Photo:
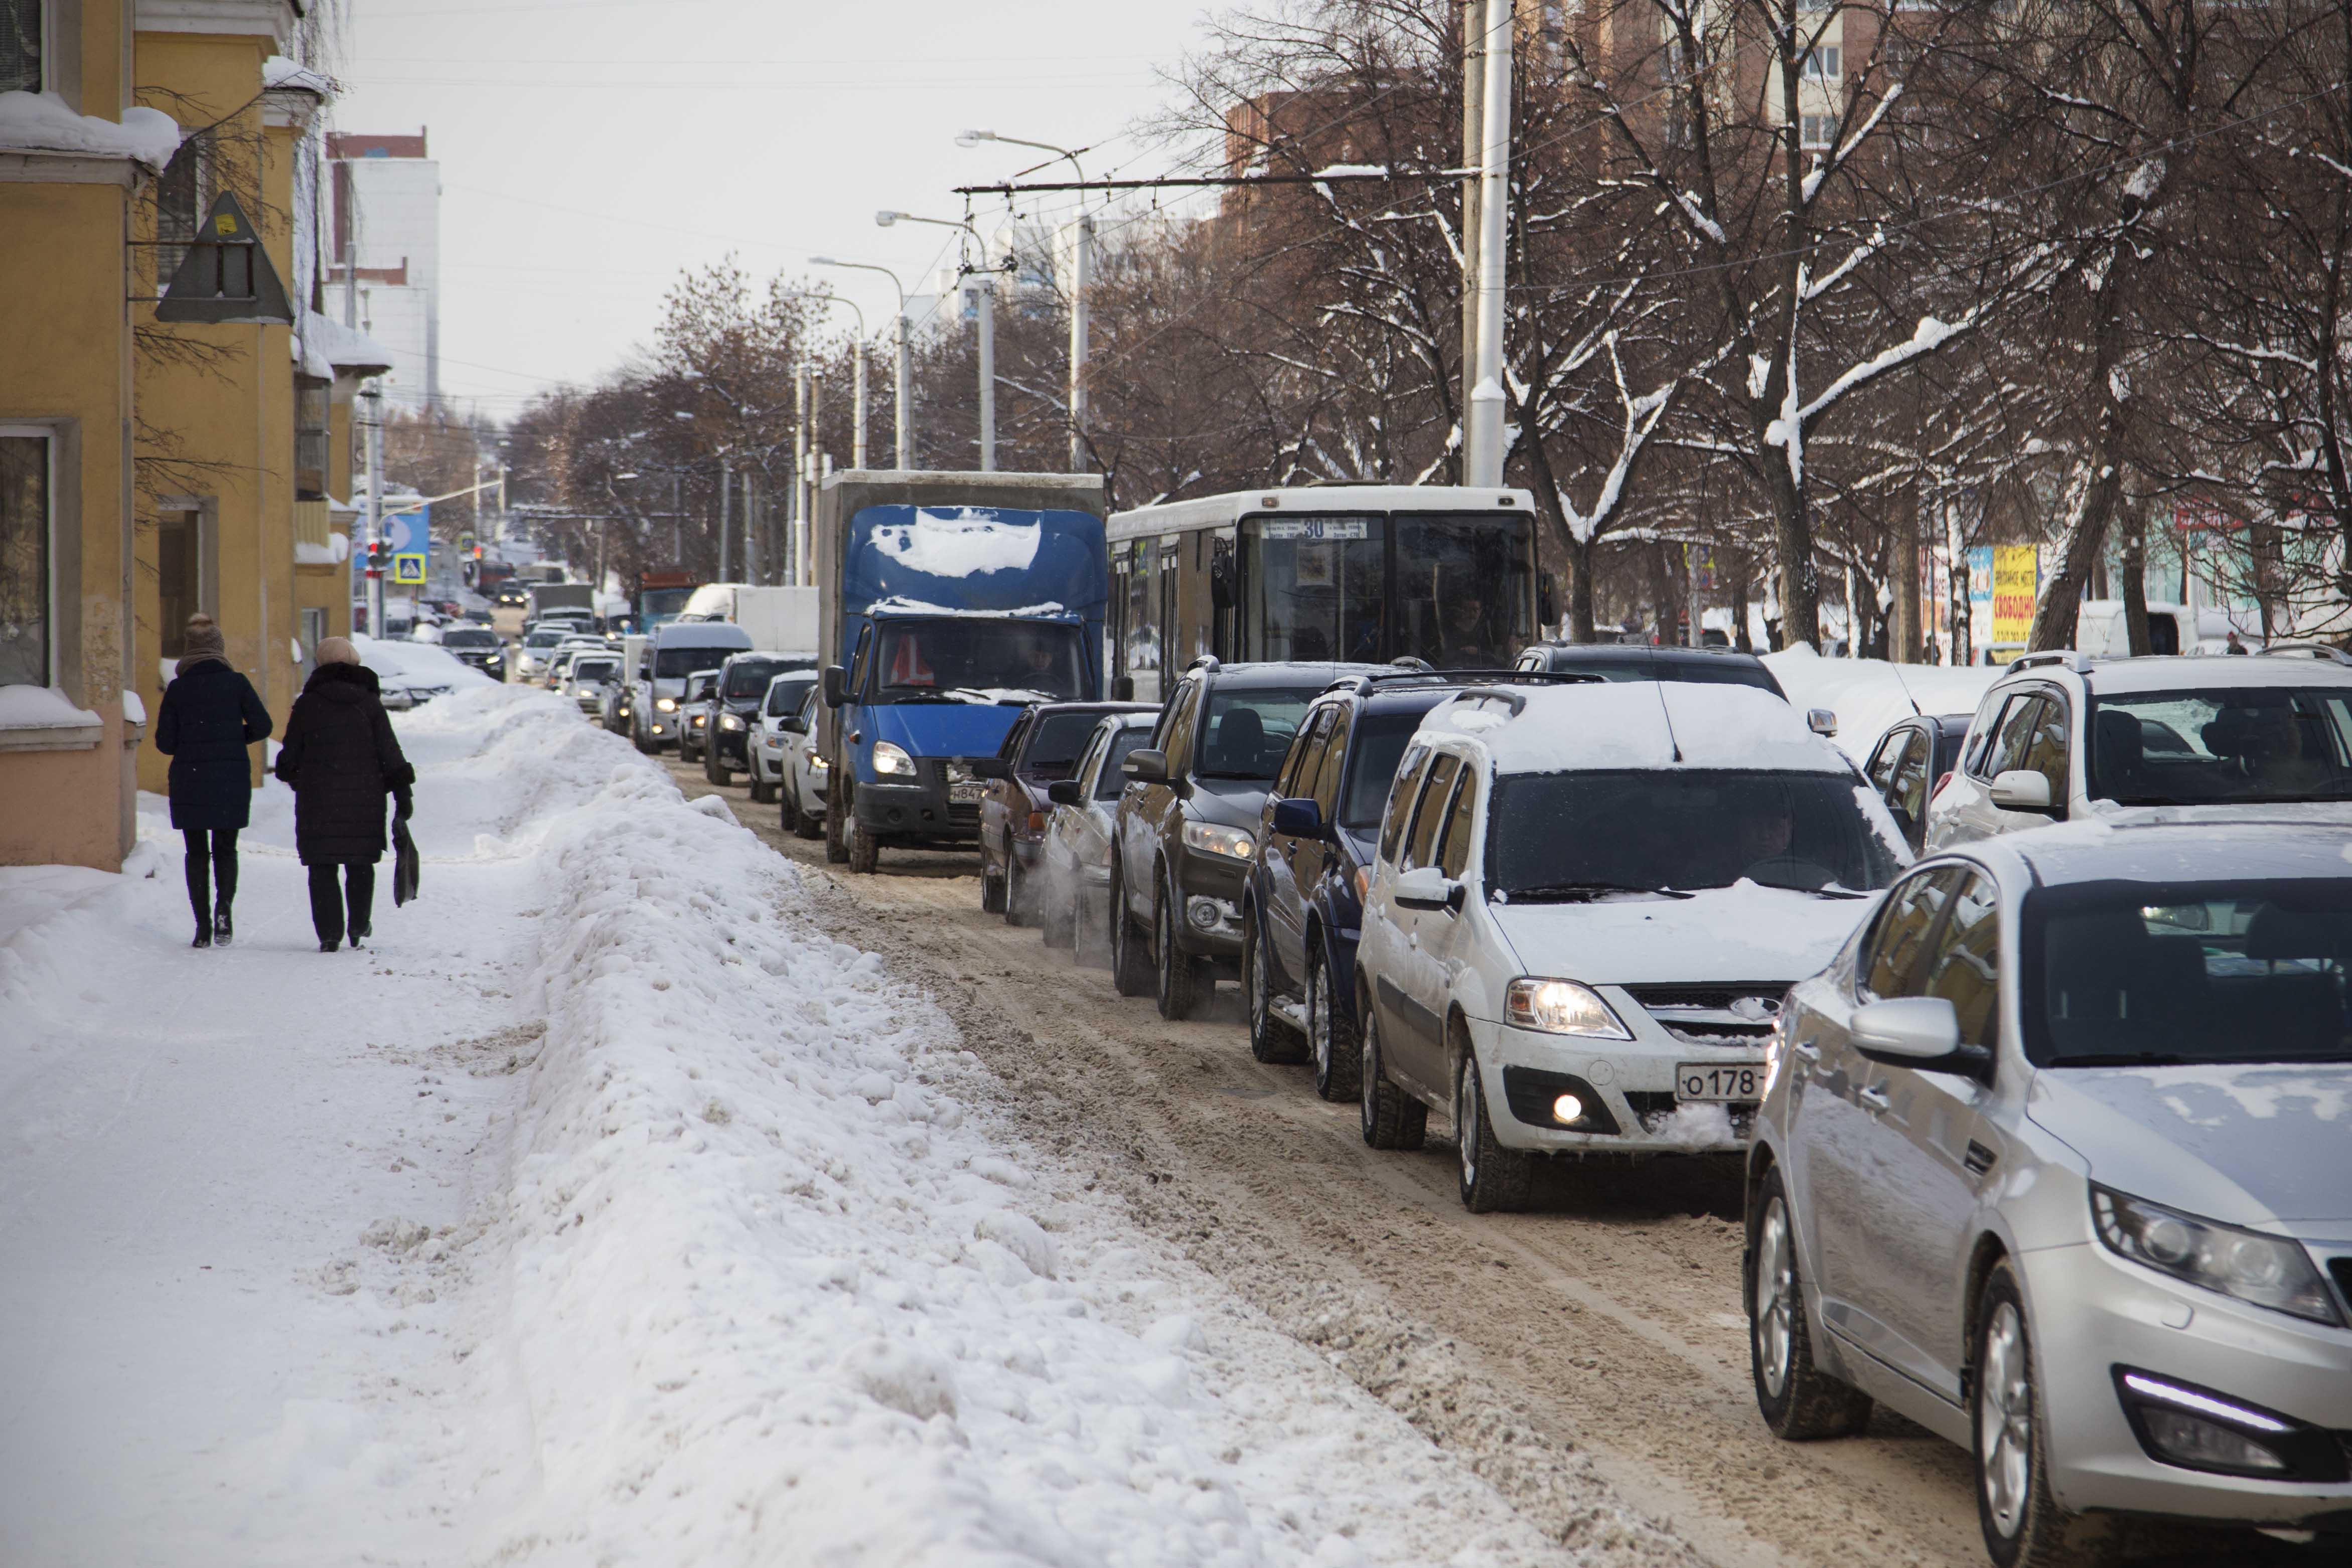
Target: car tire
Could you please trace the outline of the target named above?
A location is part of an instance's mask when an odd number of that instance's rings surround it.
[[[1151,995],[1156,986],[1151,959],[1143,944],[1138,943],[1136,923],[1129,911],[1119,875],[1115,864],[1109,889],[1109,905],[1107,924],[1109,935],[1114,988],[1120,996],[1133,998]]]
[[[1426,1138],[1426,1106],[1387,1079],[1381,1061],[1377,1019],[1368,1008],[1361,1012],[1360,1021],[1360,1106],[1363,1142],[1375,1149],[1409,1151],[1421,1149]]]
[[[1360,1094],[1360,1047],[1354,1030],[1336,1011],[1336,991],[1318,944],[1310,936],[1307,1009],[1308,1051],[1318,1096],[1328,1103],[1346,1103]]]
[[[2084,1568],[2109,1559],[2116,1538],[2116,1525],[2110,1518],[2066,1515],[2051,1493],[2048,1474],[2048,1423],[2041,1408],[2039,1371],[2021,1291],[2008,1260],[1994,1263],[1979,1289],[1971,1343],[1969,1415],[1976,1497],[1986,1548],[1996,1568]]]
[[[1003,920],[1008,926],[1020,927],[1032,922],[1031,900],[1032,895],[1023,871],[1008,844],[1003,882]]]
[[[872,874],[878,867],[879,841],[871,831],[860,823],[852,829],[849,838],[847,865],[853,874]]]
[[[1004,883],[992,869],[984,837],[981,844],[981,906],[983,913],[1003,915],[1006,908],[1006,892]]]
[[[751,773],[748,781],[749,799],[755,804],[774,804],[778,799],[776,785],[763,780],[756,768]]]
[[[828,785],[828,797],[824,825],[825,853],[828,863],[845,863],[850,859],[844,826],[849,816],[848,789],[836,771]]]
[[[1858,1435],[1867,1425],[1874,1404],[1867,1395],[1818,1369],[1811,1352],[1795,1226],[1780,1170],[1776,1166],[1759,1182],[1748,1217],[1743,1284],[1748,1316],[1752,1381],[1760,1413],[1774,1436],[1789,1441],[1810,1441]]]
[[[1304,1042],[1287,1024],[1273,1015],[1270,975],[1263,934],[1254,903],[1244,906],[1243,925],[1243,986],[1247,1009],[1247,1027],[1253,1058],[1261,1062],[1278,1064],[1297,1063],[1305,1057]]]
[[[650,756],[658,754],[658,747],[652,737],[649,729],[633,723],[631,733],[632,742],[640,753]]]
[[[1174,894],[1163,884],[1155,898],[1152,935],[1156,1004],[1160,1016],[1172,1022],[1191,1019],[1203,999],[1199,964],[1192,956],[1184,953],[1177,944],[1175,916],[1178,906]]]
[[[706,779],[713,784],[723,786],[731,783],[732,770],[719,755],[715,740],[707,738],[700,749]]]
[[[799,804],[796,788],[787,779],[776,789],[779,807],[779,831],[787,833],[799,833],[803,829],[803,814]]]
[[[1465,1041],[1460,1043],[1461,1065],[1456,1076],[1455,1125],[1460,1167],[1459,1191],[1464,1207],[1472,1213],[1515,1212],[1527,1207],[1532,1186],[1534,1158],[1528,1152],[1506,1148],[1496,1141],[1475,1051]]]

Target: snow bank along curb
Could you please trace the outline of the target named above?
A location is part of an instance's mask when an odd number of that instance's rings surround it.
[[[515,1137],[511,1191],[483,1244],[506,1252],[508,1308],[492,1360],[519,1368],[538,1437],[538,1496],[488,1548],[502,1561],[1137,1563],[1567,1561],[1463,1467],[1182,1264],[1147,1247],[1068,1171],[1036,1165],[937,1087],[941,1078],[980,1071],[931,1006],[886,980],[877,957],[814,936],[784,915],[797,874],[744,830],[686,804],[660,769],[541,694],[505,689],[446,698],[409,725],[489,727],[481,765],[544,778],[519,830],[544,864],[543,946],[531,1000],[548,1025]]]

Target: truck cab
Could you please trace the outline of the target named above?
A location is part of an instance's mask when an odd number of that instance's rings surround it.
[[[983,780],[971,773],[971,760],[994,756],[1023,711],[1034,703],[1100,700],[1104,683],[1104,622],[1108,579],[1099,477],[1087,476],[849,473],[831,476],[820,498],[816,549],[828,719],[821,750],[830,765],[826,824],[829,857],[870,873],[883,846],[958,847],[977,843]]]

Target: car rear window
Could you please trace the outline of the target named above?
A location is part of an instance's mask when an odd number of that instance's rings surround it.
[[[776,680],[772,678],[767,692],[764,711],[768,716],[780,716],[794,713],[816,684],[816,677],[812,675],[805,679]]]
[[[1042,715],[1031,726],[1018,765],[1020,771],[1058,778],[1068,777],[1102,716],[1099,713],[1076,712]]]

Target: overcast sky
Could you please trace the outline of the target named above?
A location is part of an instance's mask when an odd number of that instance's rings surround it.
[[[1088,174],[1165,172],[1181,152],[1129,137],[1136,117],[1169,98],[1157,71],[1174,69],[1199,40],[1200,9],[1187,0],[896,0],[888,5],[841,0],[354,0],[334,127],[354,132],[427,132],[441,176],[443,390],[502,417],[546,384],[593,379],[648,339],[666,287],[681,268],[734,254],[754,276],[803,272],[813,253],[885,264],[919,291],[956,236],[943,228],[874,225],[879,207],[953,218],[962,211],[953,185],[1003,178],[1047,155],[1000,145],[961,150],[951,139],[968,126],[1098,152],[1085,159]],[[880,332],[894,301],[890,283],[874,274],[824,273]]]

